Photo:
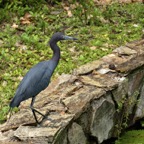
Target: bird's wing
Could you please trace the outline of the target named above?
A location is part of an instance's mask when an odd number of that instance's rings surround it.
[[[17,91],[16,92],[15,96],[18,95],[23,95],[23,100],[24,100],[30,97],[35,96],[41,91],[45,89],[48,85],[50,81],[51,76],[53,72],[50,68],[48,62],[42,62],[40,63],[39,63],[29,70],[28,72],[23,79],[18,87]]]

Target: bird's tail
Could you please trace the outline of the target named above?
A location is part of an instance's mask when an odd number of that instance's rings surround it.
[[[12,110],[14,107],[18,107],[20,104],[19,99],[16,97],[14,97],[11,101],[9,105],[10,109],[9,107],[8,116],[9,116],[8,119],[8,123],[12,115]]]
[[[12,108],[17,107],[19,106],[21,101],[21,97],[19,97],[15,96],[10,103],[10,105],[8,105]]]

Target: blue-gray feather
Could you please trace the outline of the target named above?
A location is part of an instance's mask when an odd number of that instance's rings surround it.
[[[56,33],[55,33],[50,40],[49,45],[50,43],[50,46],[53,51],[53,57],[48,61],[44,61],[39,63],[30,69],[24,77],[20,84],[21,85],[19,85],[14,97],[10,103],[10,107],[12,108],[16,106],[17,107],[19,106],[21,102],[29,98],[32,98],[32,101],[31,106],[32,106],[34,102],[33,101],[34,97],[38,94],[48,86],[52,75],[59,61],[60,57],[60,50],[57,44],[58,41],[63,40],[77,40],[77,39],[72,37],[66,36],[64,36],[64,34],[60,32]],[[33,111],[37,111],[35,110],[32,108]]]
[[[29,70],[28,72],[23,79],[18,87],[18,88],[14,97],[10,104],[10,107],[14,107],[16,106],[18,107],[21,101],[23,101],[27,99],[35,96],[43,90],[49,85],[50,79],[52,75],[57,64],[55,61],[51,60],[47,61],[44,61],[39,63]]]

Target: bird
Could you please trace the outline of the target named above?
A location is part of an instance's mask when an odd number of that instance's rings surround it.
[[[47,88],[49,84],[54,71],[58,64],[60,59],[60,49],[58,45],[57,44],[58,41],[65,40],[76,40],[78,39],[70,36],[64,35],[65,34],[61,32],[57,32],[55,33],[54,33],[49,42],[50,48],[52,49],[53,53],[53,55],[51,59],[40,62],[31,68],[26,74],[23,78],[18,87],[14,96],[9,105],[10,106],[10,110],[15,107],[19,107],[20,103],[30,98],[32,98],[30,106],[30,108],[33,114],[35,120],[38,125],[40,124],[40,123],[37,118],[36,113],[40,114],[44,119],[47,118],[46,116],[34,108],[34,104],[36,96],[43,90]]]

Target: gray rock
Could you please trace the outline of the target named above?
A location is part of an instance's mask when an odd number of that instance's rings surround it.
[[[119,55],[130,55],[137,54],[137,51],[131,49],[125,46],[122,46],[117,48],[112,52],[115,52]]]
[[[143,84],[141,91],[139,99],[137,105],[136,113],[135,114],[134,121],[135,121],[144,117],[144,86]]]
[[[87,144],[87,140],[85,135],[81,126],[74,122],[68,132],[68,138],[69,144]]]
[[[81,66],[73,71],[73,74],[77,75],[81,75],[86,74],[92,72],[92,71],[97,69],[101,67],[102,64],[104,64],[103,61],[95,60],[97,61],[94,61],[90,63],[84,64],[86,65]]]
[[[98,100],[94,100],[91,105],[91,119],[90,132],[92,136],[97,138],[98,139],[98,143],[100,143],[109,138],[110,138],[112,133],[111,134],[113,127],[114,129],[114,120],[115,110],[115,106],[111,98],[111,95],[106,95],[106,97],[105,98],[101,98]]]

